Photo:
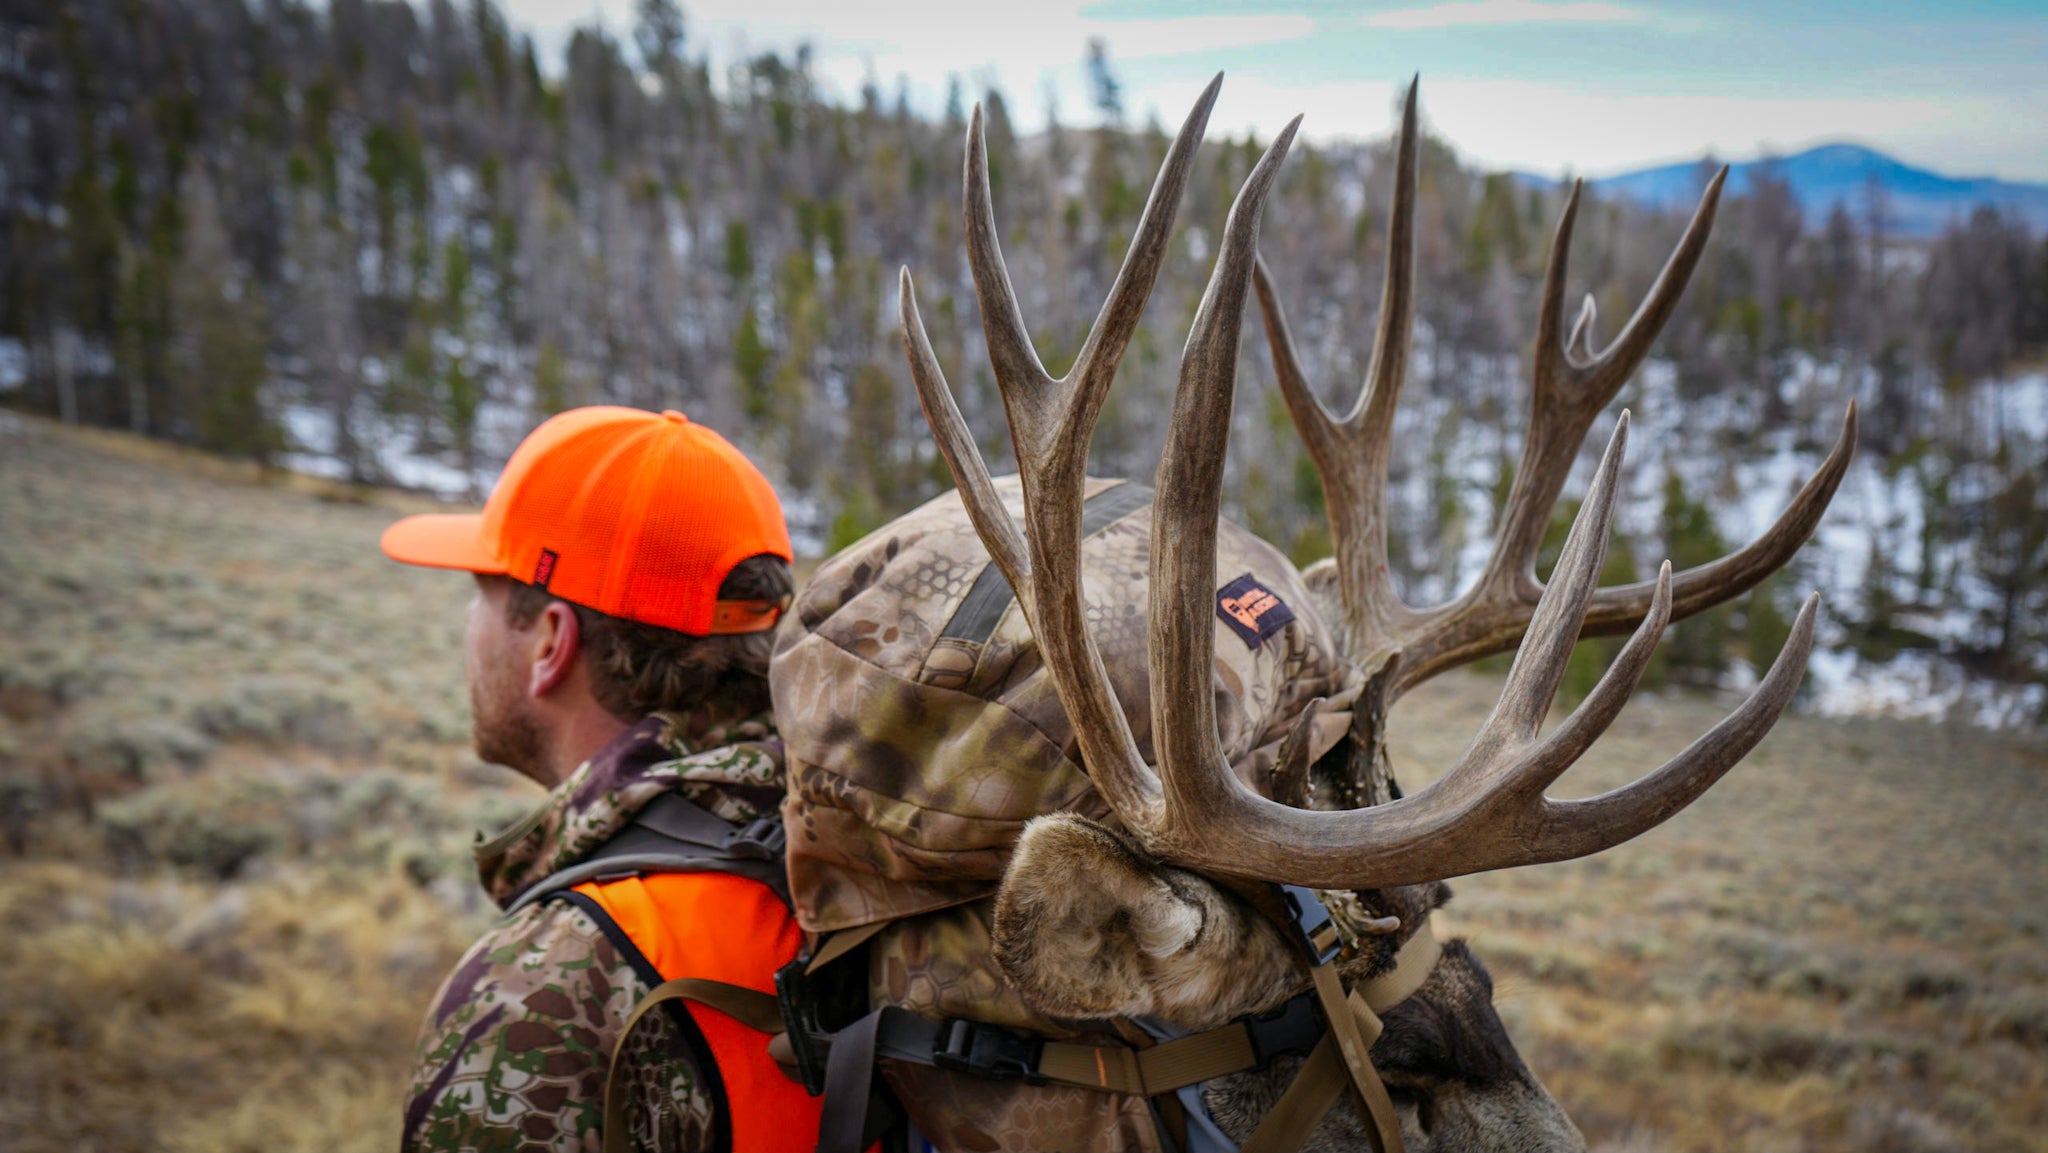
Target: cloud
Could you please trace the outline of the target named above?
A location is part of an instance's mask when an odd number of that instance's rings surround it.
[[[971,11],[956,3],[903,0],[890,5],[819,4],[812,0],[692,0],[685,8],[697,43],[722,50],[735,32],[757,45],[782,47],[801,41],[811,43],[820,55],[871,54],[917,74],[959,70],[981,60],[1077,67],[1089,38],[1101,37],[1110,42],[1113,60],[1131,60],[1164,57],[1305,39],[1314,33],[1315,21],[1307,15],[1195,15],[1154,18],[1103,19],[1082,14],[1085,0],[1029,5],[992,6]]]
[[[1423,79],[1423,113],[1461,152],[1489,166],[1555,173],[1570,169],[1598,176],[1657,162],[1697,158],[1710,152],[1726,159],[1748,159],[1763,150],[1792,151],[1819,141],[1858,138],[1898,150],[1974,132],[2003,137],[2008,146],[2017,145],[2029,118],[2037,132],[2041,116],[2015,118],[1995,100],[1946,96],[1802,96],[1779,93],[1734,94],[1675,91],[1619,92],[1601,86],[1453,77],[1434,81]]]
[[[1458,27],[1543,24],[1641,24],[1651,22],[1649,13],[1605,0],[1572,0],[1548,4],[1537,0],[1453,0],[1447,3],[1375,12],[1360,19],[1365,28],[1415,30]]]
[[[1115,58],[1136,59],[1187,54],[1224,49],[1233,49],[1305,39],[1314,34],[1315,21],[1307,15],[1219,15],[1174,17],[1161,19],[1108,21],[1089,19],[1081,21],[1085,35],[1102,35],[1111,39]]]
[[[1125,79],[1124,100],[1133,124],[1155,111],[1168,128],[1179,123],[1214,70],[1203,51],[1229,54],[1229,76],[1211,123],[1211,137],[1253,131],[1267,140],[1296,113],[1307,112],[1303,131],[1312,139],[1384,137],[1391,128],[1395,96],[1413,65],[1404,59],[1381,75],[1317,82],[1288,67],[1265,69],[1251,47],[1322,36],[1332,52],[1353,51],[1364,34],[1357,23],[1299,16],[1195,15],[1148,19],[1100,19],[1094,0],[1054,0],[1042,8],[995,6],[970,12],[956,3],[820,4],[812,0],[685,0],[692,52],[711,52],[715,76],[750,53],[814,45],[813,71],[832,98],[852,101],[870,76],[889,94],[903,77],[913,106],[930,116],[943,108],[949,76],[960,76],[969,101],[990,83],[1002,89],[1020,131],[1042,128],[1049,93],[1067,124],[1093,124],[1083,58],[1088,37],[1104,35]],[[1944,84],[1804,84],[1791,74],[1770,85],[1726,83],[1675,60],[1668,71],[1633,88],[1587,76],[1570,82],[1518,78],[1511,69],[1480,72],[1453,51],[1423,65],[1422,114],[1470,160],[1485,167],[1600,174],[1713,152],[1743,160],[1767,146],[1786,152],[1819,140],[1860,138],[1912,162],[1959,174],[1995,173],[2008,179],[2048,180],[2048,105],[2037,82]],[[1692,18],[1633,0],[1451,0],[1440,5],[1408,0],[1409,6],[1363,18],[1379,28],[1437,28],[1561,20],[1559,27],[1655,27],[1660,34],[1684,30]],[[539,31],[544,67],[558,61],[570,25],[600,13],[614,36],[628,36],[637,0],[499,0],[515,20]]]
[[[2048,108],[2026,94],[1842,96],[1623,90],[1592,84],[1423,75],[1420,112],[1431,129],[1447,139],[1466,162],[1488,169],[1602,175],[1713,154],[1727,160],[1751,159],[1765,151],[1790,153],[1819,142],[1852,139],[1871,143],[1907,161],[1962,176],[1990,170],[2010,179],[2039,180],[2048,175],[2041,162],[2025,163],[2048,133]],[[1210,136],[1254,132],[1264,141],[1297,113],[1307,113],[1302,132],[1315,141],[1382,139],[1392,131],[1400,81],[1301,82],[1236,72],[1228,78],[1211,124]],[[1156,108],[1168,125],[1177,123],[1200,90],[1200,79],[1150,85],[1137,97],[1141,106]]]
[[[800,43],[812,46],[812,73],[832,98],[853,101],[870,78],[890,94],[901,79],[914,106],[929,115],[943,108],[948,77],[959,76],[970,100],[987,84],[1002,88],[1020,125],[1028,131],[1040,126],[1050,93],[1066,118],[1091,121],[1087,80],[1082,64],[1089,39],[1103,37],[1115,67],[1302,40],[1315,35],[1316,19],[1302,14],[1200,14],[1145,18],[1104,18],[1088,13],[1096,0],[1061,0],[1035,5],[995,5],[971,10],[951,0],[896,0],[890,3],[822,4],[812,0],[684,0],[690,53],[709,52],[715,78],[728,66],[762,51],[792,52]],[[571,25],[601,18],[614,36],[627,37],[633,25],[635,0],[499,0],[516,23],[535,28],[544,68],[557,67]],[[1197,67],[1201,80],[1205,84],[1211,70]]]

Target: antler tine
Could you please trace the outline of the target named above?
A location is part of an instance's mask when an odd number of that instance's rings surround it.
[[[971,115],[963,177],[964,235],[991,364],[1011,425],[1015,450],[1020,462],[1040,460],[1045,450],[1037,435],[1041,426],[1029,421],[1023,430],[1018,425],[1019,412],[1038,415],[1050,400],[1049,392],[1055,381],[1044,368],[1031,341],[1002,254],[989,183],[982,107],[977,102]]]
[[[1593,309],[1583,307],[1568,339],[1562,333],[1563,300],[1571,240],[1583,182],[1573,183],[1553,239],[1539,311],[1531,415],[1522,458],[1510,490],[1495,547],[1475,591],[1480,599],[1534,601],[1541,591],[1533,567],[1553,507],[1589,425],[1640,364],[1680,299],[1710,234],[1727,172],[1725,166],[1709,183],[1687,229],[1629,322],[1606,350],[1583,360],[1576,356],[1590,345]]]
[[[1164,158],[1117,277],[1079,353],[1068,378],[1077,382],[1079,397],[1065,431],[1076,434],[1061,440],[1085,457],[1087,432],[1092,430],[1116,370],[1141,317],[1166,254],[1173,222],[1223,79],[1219,72],[1204,90]]]
[[[1015,524],[995,492],[979,446],[968,429],[933,352],[917,306],[911,274],[907,266],[900,271],[899,294],[900,331],[922,408],[978,534],[1014,591],[1029,588],[1031,581],[1030,556]]]
[[[1030,485],[1036,472],[1078,488],[1084,471],[1087,446],[1114,374],[1140,319],[1165,256],[1179,203],[1222,81],[1220,72],[1208,85],[1187,118],[1163,162],[1118,275],[1068,375],[1056,382],[1044,369],[1029,338],[1002,256],[989,182],[983,122],[978,104],[970,123],[965,177],[966,233],[970,263],[996,377],[1002,391],[1020,461],[1045,466],[1022,469]]]
[[[1593,598],[1606,551],[1629,429],[1629,413],[1624,409],[1611,436],[1600,465],[1566,539],[1558,561],[1513,662],[1497,705],[1472,746],[1473,752],[1526,742],[1535,736],[1563,678],[1587,608]],[[1470,752],[1451,772],[1460,772],[1472,756]]]
[[[1674,580],[1674,615],[1683,618],[1749,590],[1784,565],[1813,532],[1845,475],[1857,440],[1857,412],[1854,400],[1850,401],[1838,439],[1820,468],[1805,484],[1770,528],[1742,549],[1680,573]],[[1600,589],[1596,595],[1585,625],[1588,633],[1605,634],[1626,630],[1642,615],[1652,594],[1651,581]]]
[[[1214,791],[1245,788],[1230,771],[1218,738],[1212,685],[1215,625],[1212,619],[1222,482],[1244,308],[1256,259],[1258,230],[1263,207],[1302,120],[1298,115],[1279,133],[1241,187],[1230,211],[1218,255],[1187,341],[1156,484],[1149,587],[1149,659],[1154,746],[1166,797],[1165,824],[1139,833],[1151,848],[1169,856],[1178,850],[1169,842],[1200,838],[1205,830],[1189,817],[1211,807]]]
[[[1596,299],[1588,293],[1583,299],[1581,308],[1566,342],[1565,349],[1568,358],[1582,361],[1591,359],[1594,355],[1591,345],[1593,338],[1593,328],[1597,315]]]
[[[1689,225],[1644,299],[1612,343],[1588,362],[1568,362],[1576,386],[1584,392],[1601,397],[1595,407],[1603,406],[1638,368],[1678,304],[1705,249],[1729,170],[1725,164],[1708,182]]]
[[[1106,394],[1163,262],[1178,205],[1222,80],[1220,73],[1198,99],[1162,165],[1122,267],[1071,371],[1061,380],[1047,374],[1033,347],[1004,263],[990,189],[982,110],[977,106],[970,122],[962,185],[966,243],[989,351],[1011,432],[1025,495],[1025,528],[1022,534],[997,496],[978,449],[962,418],[926,338],[906,269],[900,291],[904,342],[922,405],[980,537],[1015,590],[1074,728],[1083,759],[1104,799],[1135,830],[1155,824],[1162,800],[1159,780],[1141,757],[1086,624],[1080,566],[1081,524],[1087,447]]]
[[[1315,395],[1300,366],[1284,310],[1263,260],[1255,268],[1255,284],[1280,392],[1322,481],[1335,545],[1339,590],[1352,634],[1362,652],[1376,647],[1405,614],[1387,572],[1385,488],[1393,420],[1407,365],[1413,313],[1413,241],[1416,179],[1418,77],[1408,86],[1396,156],[1393,202],[1388,225],[1388,255],[1372,360],[1358,398],[1347,416],[1335,418]]]
[[[1658,577],[1652,583],[1652,600],[1635,632],[1590,693],[1551,737],[1544,742],[1542,757],[1548,762],[1525,778],[1527,786],[1537,789],[1547,787],[1562,772],[1583,755],[1621,712],[1641,678],[1671,616],[1672,570],[1668,559],[1661,564]]]
[[[1629,840],[1680,811],[1711,787],[1760,742],[1792,700],[1803,677],[1813,640],[1820,596],[1811,593],[1796,616],[1791,636],[1761,683],[1744,703],[1666,764],[1623,787],[1591,798],[1565,801],[1543,800],[1546,819],[1541,835],[1554,849],[1540,859],[1557,860],[1590,854]]]
[[[1308,806],[1312,786],[1309,775],[1314,734],[1317,720],[1325,703],[1325,698],[1315,697],[1307,703],[1291,724],[1277,756],[1271,774],[1273,799],[1281,803],[1301,807]]]

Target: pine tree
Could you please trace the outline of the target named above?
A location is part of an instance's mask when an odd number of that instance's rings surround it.
[[[1706,687],[1716,686],[1727,667],[1733,631],[1733,608],[1724,604],[1691,617],[1668,630],[1656,656],[1663,674],[1675,682]],[[1676,471],[1668,471],[1665,477],[1658,529],[1666,555],[1676,572],[1711,561],[1729,551],[1707,506],[1687,492],[1685,483]]]
[[[248,277],[236,267],[219,214],[213,181],[196,165],[185,178],[185,231],[173,291],[175,391],[180,411],[194,419],[197,443],[216,452],[264,460],[280,447],[280,434],[264,405],[263,390],[267,380],[267,319]]]

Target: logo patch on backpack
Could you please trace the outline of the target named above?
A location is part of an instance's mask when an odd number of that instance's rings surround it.
[[[532,586],[542,590],[547,589],[558,560],[558,554],[552,550],[543,549],[536,564]]]
[[[1249,648],[1256,649],[1266,639],[1296,619],[1291,610],[1278,596],[1263,585],[1252,574],[1248,573],[1226,584],[1217,594],[1217,615],[1243,639]]]

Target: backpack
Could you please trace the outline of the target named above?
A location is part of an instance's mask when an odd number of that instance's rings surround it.
[[[987,557],[956,492],[948,492],[828,559],[807,584],[778,634],[770,675],[786,760],[785,816],[792,901],[805,930],[824,933],[912,917],[992,896],[1022,824],[1041,813],[1072,811],[1100,820],[1115,819],[1089,783],[1066,715],[1007,582]],[[1218,727],[1233,769],[1256,786],[1270,773],[1288,726],[1312,698],[1324,698],[1311,757],[1333,747],[1348,728],[1358,676],[1339,654],[1293,565],[1274,547],[1225,520],[1218,541],[1219,626],[1233,635],[1217,645]],[[1089,625],[1141,753],[1152,756],[1145,653],[1145,589],[1151,525],[1149,487],[1129,482],[1090,480],[1084,514],[1083,575],[1089,591]],[[1254,629],[1227,614],[1242,601],[1242,584],[1273,598]],[[1007,505],[1021,517],[1021,488],[1012,477],[996,484]]]
[[[1041,1017],[1018,999],[990,957],[991,901],[1023,824],[1039,814],[1067,810],[1110,823],[1115,817],[1090,784],[1066,714],[1008,584],[987,556],[956,492],[949,491],[825,561],[800,594],[778,635],[770,676],[785,753],[785,824],[791,897],[798,921],[829,952],[839,940],[865,945],[868,1001],[893,1021],[897,1039],[865,1037],[915,1124],[944,1147],[1159,1147],[1157,1100],[1043,1083],[1036,1061],[1054,1045],[1092,1054],[1152,1044],[1129,1022],[1084,1029]],[[1314,608],[1299,572],[1272,546],[1225,520],[1217,547],[1219,641],[1215,655],[1219,735],[1235,771],[1256,789],[1266,784],[1290,724],[1312,698],[1324,698],[1309,756],[1318,758],[1344,737],[1361,684]],[[1083,567],[1090,628],[1141,753],[1152,759],[1145,648],[1151,491],[1130,481],[1090,480],[1085,489]],[[1291,1025],[1274,1024],[1261,1043],[1303,1052]],[[1013,515],[1021,515],[1021,485],[1007,477],[996,488]],[[851,1148],[860,1128],[845,1120],[843,1131],[820,1147]],[[865,1079],[838,1095],[869,1095]]]

